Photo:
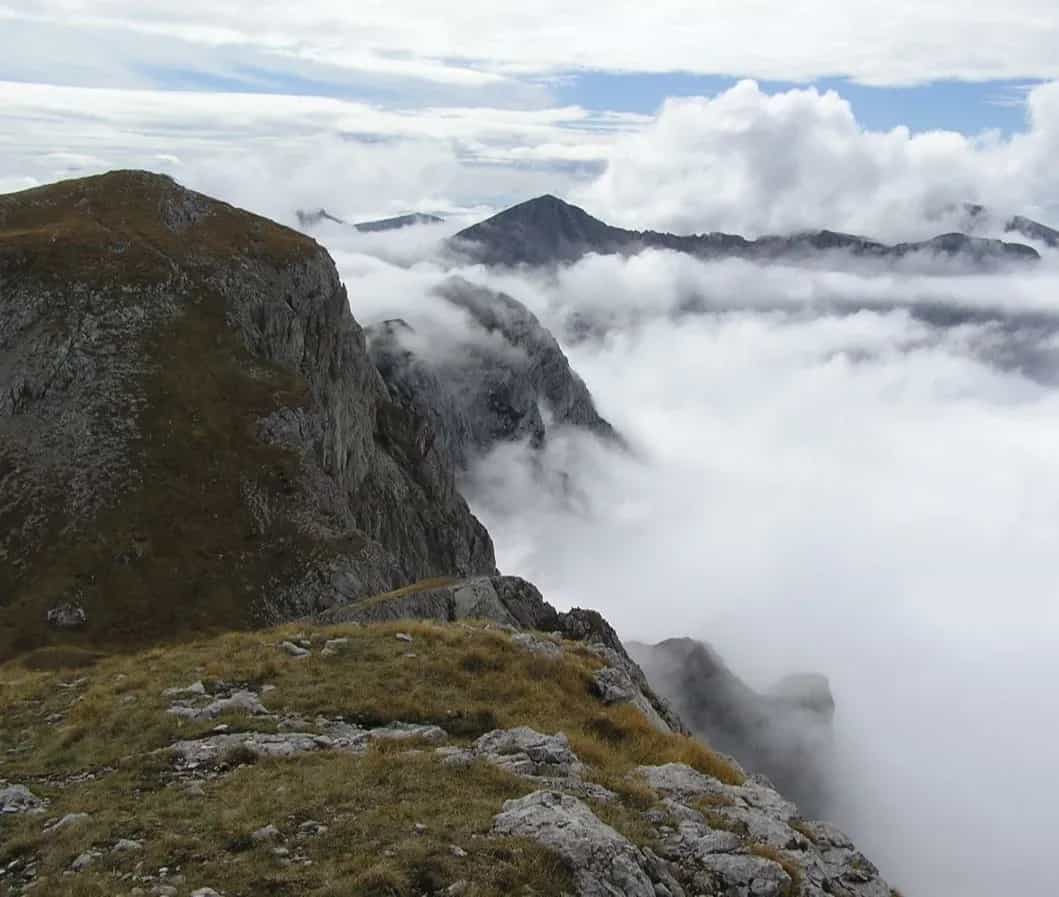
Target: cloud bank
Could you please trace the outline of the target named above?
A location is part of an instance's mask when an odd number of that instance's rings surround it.
[[[1059,264],[1051,254],[1033,271],[1002,277],[813,270],[732,262],[703,263],[675,254],[653,251],[630,259],[592,257],[547,277],[464,268],[461,275],[517,296],[560,335],[573,315],[603,322],[565,347],[602,411],[633,444],[633,453],[615,452],[576,432],[552,434],[544,469],[571,473],[576,489],[545,488],[525,445],[505,445],[481,461],[465,484],[473,505],[493,534],[502,570],[530,577],[555,604],[599,607],[627,639],[654,640],[684,634],[710,641],[751,685],[763,688],[793,670],[827,673],[838,700],[836,798],[829,813],[904,892],[979,897],[1059,888],[1059,878],[1039,859],[1050,851],[1052,808],[1059,794],[1046,747],[1059,733],[1059,709],[1049,693],[1059,669],[1053,648],[1059,629],[1054,593],[1054,548],[1059,542]],[[451,272],[430,258],[429,246],[395,264],[371,256],[361,245],[333,243],[355,313],[366,323],[397,314],[424,319],[438,313],[429,289]]]
[[[268,59],[271,68],[302,71],[306,65],[324,65],[335,71],[482,88],[503,81],[588,69],[624,72],[691,72],[800,82],[839,73],[870,84],[909,84],[941,79],[979,80],[1059,77],[1059,23],[1051,0],[1012,0],[1002,5],[962,7],[956,16],[950,6],[900,0],[883,9],[868,0],[846,0],[839,16],[829,0],[805,0],[798,4],[750,4],[736,0],[716,0],[707,9],[689,0],[663,0],[650,4],[586,2],[576,4],[546,0],[530,5],[511,2],[492,3],[487,13],[477,4],[439,6],[430,0],[358,4],[355,9],[334,0],[307,0],[297,6],[236,0],[219,6],[195,0],[157,0],[147,7],[122,0],[7,0],[0,9],[4,23],[49,29],[56,41],[76,39],[90,51],[103,33],[116,53],[136,57],[136,42],[161,39],[207,49],[236,75],[248,49]],[[113,68],[96,52],[85,56],[107,72]]]
[[[1059,151],[1059,83],[1038,86],[1027,95],[1027,131],[1007,138],[991,133],[974,138],[951,132],[910,133],[905,127],[879,133],[862,128],[848,102],[835,93],[802,88],[768,95],[755,82],[745,81],[712,98],[669,99],[651,125],[619,141],[609,155],[605,173],[576,194],[589,210],[618,224],[684,233],[718,230],[754,235],[830,228],[898,241],[967,228],[964,202],[981,202],[1005,215],[1020,210],[1049,218],[1059,211],[1059,175],[1053,161]]]

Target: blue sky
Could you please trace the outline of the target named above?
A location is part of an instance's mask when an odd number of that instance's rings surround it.
[[[0,0],[0,191],[117,167],[149,167],[274,216],[302,206],[339,205],[338,213],[363,219],[416,210],[472,215],[551,191],[618,223],[676,230],[725,229],[750,233],[824,226],[873,234],[948,226],[940,216],[970,200],[1050,220],[1059,219],[1059,127],[1059,19],[1054,0],[1007,0],[1003,6],[960,8],[917,0],[845,0],[836,16],[834,0],[799,0],[799,4],[712,0],[705,16],[692,0],[581,0],[498,0],[445,5],[434,0],[301,1],[297,6],[246,0],[154,0],[148,5],[119,0]],[[666,98],[709,97],[668,105]]]
[[[914,131],[951,130],[971,135],[994,129],[1007,134],[1023,130],[1026,124],[1024,99],[1027,91],[1040,81],[1014,80],[971,82],[949,80],[909,87],[867,86],[842,78],[826,78],[807,83],[760,81],[762,88],[770,93],[814,85],[820,90],[835,90],[852,104],[859,121],[870,130],[889,130],[902,124]],[[668,97],[714,95],[736,83],[738,78],[683,73],[631,74],[589,72],[570,76],[562,81],[557,92],[561,101],[580,104],[586,107],[653,114]]]

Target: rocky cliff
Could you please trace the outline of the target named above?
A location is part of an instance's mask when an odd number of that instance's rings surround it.
[[[476,458],[502,442],[526,440],[535,447],[544,446],[549,430],[570,426],[584,429],[611,443],[621,443],[612,426],[598,412],[587,386],[572,368],[555,338],[519,300],[453,276],[434,291],[436,300],[466,314],[464,326],[456,333],[418,332],[414,324],[404,320],[387,321],[369,330],[369,348],[393,398],[431,422],[439,449],[457,469],[465,469]]]
[[[688,638],[674,638],[652,646],[630,641],[627,646],[630,654],[654,686],[693,732],[732,756],[752,772],[764,774],[808,815],[827,815],[831,805],[834,768],[832,720],[835,708],[828,681],[818,674],[789,675],[762,694],[737,677],[712,647]]]
[[[58,637],[107,642],[146,640],[191,629],[237,626],[300,614],[429,576],[491,573],[495,566],[490,539],[457,492],[447,459],[434,448],[426,423],[390,396],[373,364],[328,253],[307,237],[188,190],[165,177],[139,172],[117,172],[0,197],[0,657]],[[47,610],[68,603],[84,609],[87,622],[74,633],[58,633],[45,622]]]

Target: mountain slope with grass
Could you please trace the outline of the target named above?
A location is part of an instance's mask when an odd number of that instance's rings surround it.
[[[114,645],[290,618],[430,576],[493,572],[492,542],[455,488],[454,471],[434,448],[425,424],[391,399],[374,366],[330,256],[312,239],[184,188],[165,177],[142,172],[115,172],[0,197],[0,658],[54,641]],[[48,610],[69,605],[84,611],[83,625],[58,630],[45,622]]]
[[[0,769],[0,894],[76,897],[294,894],[325,897],[449,895],[628,897],[734,894],[891,897],[874,867],[833,827],[805,819],[766,782],[687,735],[661,730],[630,702],[613,700],[606,689],[609,649],[599,643],[511,629],[489,621],[446,623],[403,620],[369,624],[298,624],[80,661],[44,652],[0,666]]]

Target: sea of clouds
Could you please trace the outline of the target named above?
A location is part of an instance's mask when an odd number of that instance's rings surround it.
[[[648,641],[687,635],[709,641],[750,684],[763,688],[790,671],[821,671],[830,677],[837,703],[836,799],[828,812],[906,893],[981,896],[1059,886],[1059,875],[1040,865],[1052,841],[1051,813],[1059,791],[1047,745],[1059,732],[1059,707],[1051,690],[1059,672],[1056,556],[1059,528],[1059,252],[1024,270],[995,276],[947,268],[944,274],[859,269],[849,260],[842,271],[730,261],[704,263],[672,252],[651,252],[628,258],[594,256],[555,272],[496,272],[473,266],[454,269],[431,254],[441,234],[428,228],[401,237],[382,259],[364,238],[338,230],[323,235],[343,271],[355,315],[365,323],[399,315],[423,326],[454,330],[471,325],[430,294],[433,287],[455,272],[519,298],[556,334],[605,415],[630,443],[626,452],[573,432],[552,434],[544,470],[570,474],[573,490],[542,488],[541,470],[526,445],[505,445],[479,461],[464,484],[471,503],[493,534],[502,570],[530,578],[556,605],[597,607],[625,637]]]

